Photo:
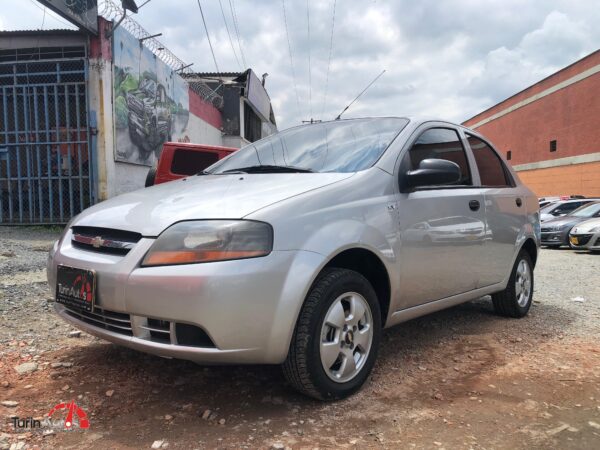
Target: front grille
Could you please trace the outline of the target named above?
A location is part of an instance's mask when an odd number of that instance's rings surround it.
[[[157,342],[163,343],[167,343],[167,344],[171,342],[170,334],[171,330],[170,331],[171,326],[169,321],[160,320],[148,318],[147,321],[147,325],[141,325],[140,328],[148,331],[150,336],[150,340]]]
[[[194,325],[179,323],[139,316],[131,316],[126,313],[116,312],[95,306],[92,313],[64,305],[66,314],[95,327],[103,329],[120,334],[163,344],[171,344],[179,346],[206,348],[216,348],[215,344],[203,329]]]
[[[90,251],[119,255],[126,255],[142,237],[140,233],[106,228],[80,226],[72,227],[72,245],[78,248]]]
[[[71,316],[88,324],[114,332],[128,336],[133,336],[130,317],[129,314],[116,312],[104,309],[98,307],[94,307],[93,312],[89,312],[77,309],[73,309],[67,306],[66,307],[66,312]]]
[[[589,242],[593,235],[591,234],[586,234],[582,235],[576,235],[578,241],[577,245],[585,245]]]

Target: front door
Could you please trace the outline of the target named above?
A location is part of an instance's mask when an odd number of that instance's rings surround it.
[[[458,164],[461,169],[462,177],[454,186],[428,186],[399,194],[399,225],[401,238],[400,255],[400,291],[402,308],[408,308],[473,290],[478,286],[480,267],[484,262],[485,220],[484,199],[480,189],[474,187],[467,156],[461,140],[456,130],[452,128],[430,128],[422,132],[403,158],[400,169],[400,177],[408,170],[416,169],[423,159],[433,158],[449,160]]]

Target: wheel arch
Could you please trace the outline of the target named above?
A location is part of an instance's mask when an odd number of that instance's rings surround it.
[[[521,249],[527,252],[531,259],[533,266],[533,268],[535,268],[537,260],[538,254],[538,248],[534,240],[531,237],[527,239],[526,240],[521,247]]]
[[[382,323],[385,327],[389,312],[391,297],[391,285],[388,271],[385,265],[379,256],[369,249],[362,247],[352,247],[342,251],[331,257],[325,265],[321,269],[315,280],[317,280],[322,272],[328,268],[340,268],[352,270],[358,272],[366,278],[372,286],[375,291],[380,305],[382,317],[381,316]]]

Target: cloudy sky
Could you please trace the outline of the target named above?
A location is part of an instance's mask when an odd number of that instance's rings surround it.
[[[303,0],[285,0],[285,5],[293,65],[292,69],[281,0],[231,0],[237,18],[242,51],[247,64],[259,75],[269,73],[267,84],[280,130],[310,118],[331,119],[384,68],[387,73],[346,113],[345,117],[372,115],[430,115],[456,121],[462,121],[593,51],[600,48],[600,8],[597,0],[427,0],[413,1],[337,0],[328,82],[327,78],[334,0],[309,0],[307,21],[307,2]],[[135,19],[151,33],[164,33],[160,40],[183,60],[192,63],[197,71],[215,71],[196,0],[152,0],[141,9]],[[201,0],[220,71],[238,71],[242,66],[229,0]],[[0,29],[15,29],[66,28],[65,23],[43,10],[34,0],[0,0]],[[232,49],[219,4],[223,8],[237,57]],[[312,69],[309,76],[309,55]]]

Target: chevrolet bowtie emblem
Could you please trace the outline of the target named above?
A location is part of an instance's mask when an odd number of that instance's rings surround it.
[[[103,240],[101,236],[95,236],[91,241],[91,245],[95,248],[99,248],[104,245],[104,238]]]

